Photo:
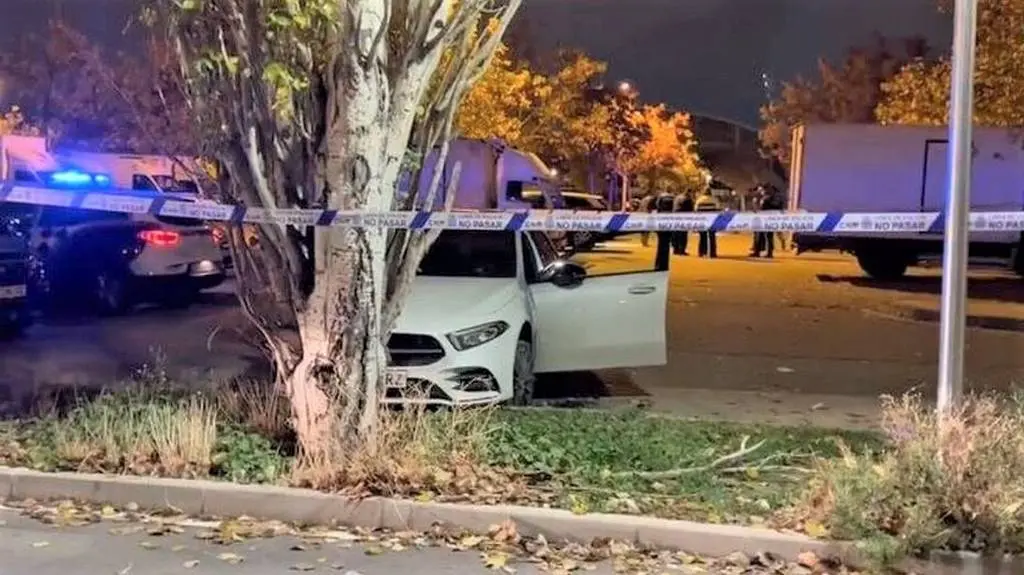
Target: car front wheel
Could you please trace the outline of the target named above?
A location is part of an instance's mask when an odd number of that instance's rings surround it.
[[[525,406],[532,403],[535,389],[534,358],[531,341],[520,339],[516,345],[513,373],[513,396],[510,404],[517,406]]]

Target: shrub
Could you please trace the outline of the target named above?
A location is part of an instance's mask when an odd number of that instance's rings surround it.
[[[988,553],[1019,553],[1024,551],[1024,406],[1018,399],[1004,400],[992,396],[972,397],[945,417],[922,405],[918,396],[908,396],[899,399],[885,398],[883,409],[883,427],[891,445],[881,454],[857,455],[847,450],[841,458],[822,461],[801,509],[804,522],[824,526],[834,538],[863,540],[868,551],[884,561],[937,549],[978,551]]]

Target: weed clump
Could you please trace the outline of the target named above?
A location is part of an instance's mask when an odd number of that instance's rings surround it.
[[[835,538],[862,541],[867,552],[884,562],[936,550],[961,550],[995,554],[1024,552],[1024,404],[1019,396],[1008,400],[990,396],[970,397],[952,412],[942,416],[922,404],[918,395],[884,399],[882,426],[889,442],[882,453],[857,454],[845,448],[839,458],[819,460],[813,485],[797,510],[806,525],[816,525]]]

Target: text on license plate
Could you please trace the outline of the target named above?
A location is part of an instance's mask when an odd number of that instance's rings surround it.
[[[9,286],[0,286],[0,299],[13,299],[25,297],[27,293],[26,285],[11,285]]]
[[[390,388],[403,388],[406,386],[408,378],[406,371],[400,370],[387,370],[386,377],[386,386]]]

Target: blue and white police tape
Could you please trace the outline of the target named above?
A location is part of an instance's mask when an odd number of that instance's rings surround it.
[[[629,232],[658,231],[735,231],[843,233],[907,233],[920,232],[941,233],[944,228],[944,215],[939,212],[875,213],[760,213],[738,212],[698,213],[627,213],[560,210],[498,211],[407,211],[373,212],[314,209],[269,209],[227,205],[204,201],[189,201],[147,192],[63,190],[39,187],[0,185],[0,202],[80,208],[117,212],[173,216],[234,223],[266,223],[302,226],[373,227],[400,229],[448,229],[471,230]],[[970,231],[1024,231],[1024,211],[1000,212],[971,212]]]

